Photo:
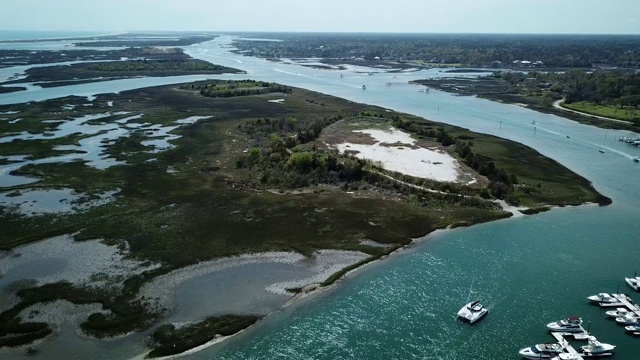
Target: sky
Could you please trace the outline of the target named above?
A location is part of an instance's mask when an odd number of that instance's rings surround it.
[[[581,34],[640,34],[640,0],[386,0],[127,0],[1,0],[0,30],[29,31],[131,31],[144,30],[167,31],[268,31],[323,32],[407,32],[430,33],[558,33]]]

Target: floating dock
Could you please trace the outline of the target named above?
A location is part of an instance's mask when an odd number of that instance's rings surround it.
[[[583,360],[584,358],[582,354],[578,353],[578,351],[569,344],[569,342],[563,337],[568,336],[573,336],[577,339],[585,339],[588,337],[588,333],[585,330],[581,333],[571,333],[551,332],[552,336],[564,347],[565,352],[575,356],[575,359],[579,360]],[[577,337],[581,335],[581,338]]]
[[[625,295],[614,295],[619,301],[621,305],[625,307],[631,312],[640,317],[640,308],[629,301],[627,296]]]
[[[622,294],[615,294],[611,296],[614,296],[620,302],[610,304],[606,304],[600,303],[599,305],[602,307],[613,307],[614,305],[617,307],[625,307],[629,312],[638,317],[640,317],[640,308],[632,303],[626,295]],[[631,332],[633,335],[640,336],[640,332]]]

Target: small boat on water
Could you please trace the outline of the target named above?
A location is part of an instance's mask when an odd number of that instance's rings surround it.
[[[639,291],[640,289],[640,277],[636,276],[635,277],[629,278],[625,278],[625,282],[632,288],[637,291]]]
[[[636,157],[633,157],[633,161],[636,162],[640,162],[640,157],[639,159],[636,155]]]
[[[615,321],[621,324],[628,325],[629,325],[640,322],[640,317],[635,314],[631,312],[623,316],[615,318]]]
[[[366,90],[366,85],[362,85],[362,90]]]
[[[625,294],[620,294],[598,293],[600,294],[589,296],[588,298],[590,301],[601,304],[610,304],[619,303],[621,298],[627,300],[628,302],[628,298]]]
[[[560,332],[583,332],[584,330],[581,325],[582,323],[582,319],[576,316],[568,316],[568,317],[559,321],[549,323],[545,326],[551,331]]]
[[[616,308],[616,310],[610,310],[605,312],[607,316],[613,317],[615,318],[624,316],[628,314],[629,314],[629,310],[628,310],[625,308]]]
[[[565,346],[558,343],[544,343],[542,344],[537,344],[533,346],[521,349],[518,353],[524,358],[533,360],[540,359],[550,359],[562,353],[563,353]]]
[[[471,324],[479,320],[488,313],[488,309],[484,308],[480,301],[476,300],[467,304],[462,308],[460,310],[457,314],[458,318]]]
[[[634,324],[625,326],[625,330],[630,331],[628,332],[633,332],[634,334],[639,333],[636,335],[640,335],[640,322]]]
[[[605,153],[605,150],[601,149],[599,149],[600,154],[601,153]]]
[[[603,343],[599,341],[593,336],[589,336],[588,340],[588,344],[580,347],[578,351],[586,356],[609,356],[614,355],[610,352],[617,346],[611,344]]]

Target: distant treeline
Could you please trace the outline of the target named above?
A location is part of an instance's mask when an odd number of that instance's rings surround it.
[[[284,41],[235,41],[235,46],[245,54],[269,58],[286,58],[307,57],[330,58],[361,58],[365,60],[373,60],[377,57],[383,60],[415,60],[436,63],[460,64],[472,66],[511,66],[515,60],[541,61],[545,67],[590,67],[594,65],[603,65],[625,67],[640,67],[640,36],[634,35],[501,35],[479,34],[271,34],[268,36]]]

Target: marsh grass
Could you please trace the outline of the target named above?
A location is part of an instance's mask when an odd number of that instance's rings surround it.
[[[524,204],[565,205],[598,200],[601,196],[582,178],[531,149],[515,143],[447,125],[434,123],[404,114],[389,113],[387,119],[380,118],[383,109],[298,89],[286,94],[277,93],[229,98],[208,98],[182,86],[165,86],[97,96],[90,107],[85,107],[86,99],[74,97],[36,103],[0,107],[0,112],[20,111],[10,116],[25,118],[11,127],[0,121],[0,131],[22,131],[33,126],[34,131],[48,131],[57,125],[42,120],[63,119],[108,111],[144,115],[141,121],[164,125],[192,116],[205,116],[209,118],[173,130],[180,137],[172,142],[173,148],[152,154],[140,143],[148,138],[142,133],[103,145],[107,155],[127,163],[101,170],[79,161],[21,166],[14,174],[39,177],[39,183],[10,187],[3,191],[20,191],[35,188],[69,188],[84,196],[117,190],[112,202],[76,212],[61,214],[52,213],[28,216],[0,207],[0,248],[5,249],[63,234],[75,233],[75,240],[103,239],[106,243],[128,249],[128,256],[141,260],[162,263],[161,268],[128,278],[120,293],[98,292],[66,283],[51,284],[20,290],[21,303],[0,316],[7,329],[24,337],[0,336],[6,344],[25,343],[49,334],[49,327],[18,322],[18,310],[35,303],[63,299],[76,303],[100,303],[110,314],[92,314],[81,328],[94,336],[110,336],[149,327],[163,311],[135,298],[142,284],[169,271],[211,259],[253,252],[292,251],[307,255],[321,249],[359,250],[372,256],[363,263],[373,260],[434,230],[451,225],[462,226],[499,219],[509,215],[504,212],[481,206],[481,200],[452,204],[443,196],[424,199],[427,195],[413,194],[395,185],[384,188],[363,184],[320,185],[298,191],[267,191],[256,186],[259,180],[256,173],[236,167],[236,160],[244,154],[253,140],[251,134],[238,129],[249,121],[267,118],[277,120],[295,118],[302,125],[334,116],[353,119],[353,124],[360,123],[386,127],[391,116],[402,116],[426,123],[435,128],[443,127],[453,136],[473,141],[473,150],[493,159],[497,165],[517,175],[523,185],[537,190],[529,193],[517,191]],[[54,144],[45,140],[23,145],[34,156],[46,156]],[[211,338],[211,332],[201,335],[194,333],[194,340],[182,339],[180,344],[196,344]],[[387,248],[361,245],[363,238],[392,246]],[[343,130],[328,130],[328,136],[340,137]],[[358,264],[334,275],[328,281],[333,281]],[[285,98],[284,103],[271,103],[267,100]],[[79,136],[58,141],[76,142]],[[30,331],[20,333],[19,329],[26,326]],[[106,105],[108,101],[115,101],[113,108]],[[63,107],[70,104],[78,105],[72,109]],[[116,121],[116,117],[101,121]]]

